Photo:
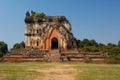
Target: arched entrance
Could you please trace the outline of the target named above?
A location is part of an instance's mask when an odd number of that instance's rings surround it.
[[[56,38],[52,38],[51,43],[51,49],[58,49],[58,39]]]

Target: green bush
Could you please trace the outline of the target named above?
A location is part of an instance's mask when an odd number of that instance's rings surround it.
[[[114,63],[112,64],[120,63],[120,48],[116,47],[113,48],[113,49],[108,52],[108,56],[106,60],[107,63]]]
[[[85,47],[81,48],[82,51],[89,52],[99,52],[99,48],[94,46],[83,46]]]
[[[0,57],[0,62],[2,62],[4,58],[5,57]]]

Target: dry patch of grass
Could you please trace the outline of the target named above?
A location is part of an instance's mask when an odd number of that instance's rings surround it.
[[[76,69],[71,67],[71,66],[67,64],[57,63],[49,63],[33,62],[27,62],[25,63],[0,63],[0,74],[3,74],[1,75],[0,76],[0,80],[75,80],[77,74],[77,70]]]
[[[38,78],[41,78],[41,80],[75,80],[76,74],[77,74],[77,70],[73,68],[70,67],[70,65],[66,65],[68,66],[61,64],[59,64],[53,68],[44,69],[40,69],[36,68],[34,69],[32,68],[27,70],[39,72],[44,74],[45,75]],[[36,78],[36,80],[37,80],[37,79]]]
[[[10,76],[7,74],[0,74],[0,80],[4,80],[8,77]]]

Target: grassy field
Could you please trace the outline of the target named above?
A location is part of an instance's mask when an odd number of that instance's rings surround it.
[[[77,63],[67,63],[69,62],[61,63],[51,63],[35,62],[24,62],[22,63],[0,63],[0,80],[120,80],[120,65],[101,64],[93,64]]]

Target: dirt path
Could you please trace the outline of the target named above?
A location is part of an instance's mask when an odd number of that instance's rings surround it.
[[[36,79],[34,80],[75,80],[75,78],[77,74],[77,70],[73,68],[69,65],[65,64],[59,64],[53,68],[43,69],[28,69],[30,70],[38,72],[44,73],[44,76],[40,77],[36,77]]]

